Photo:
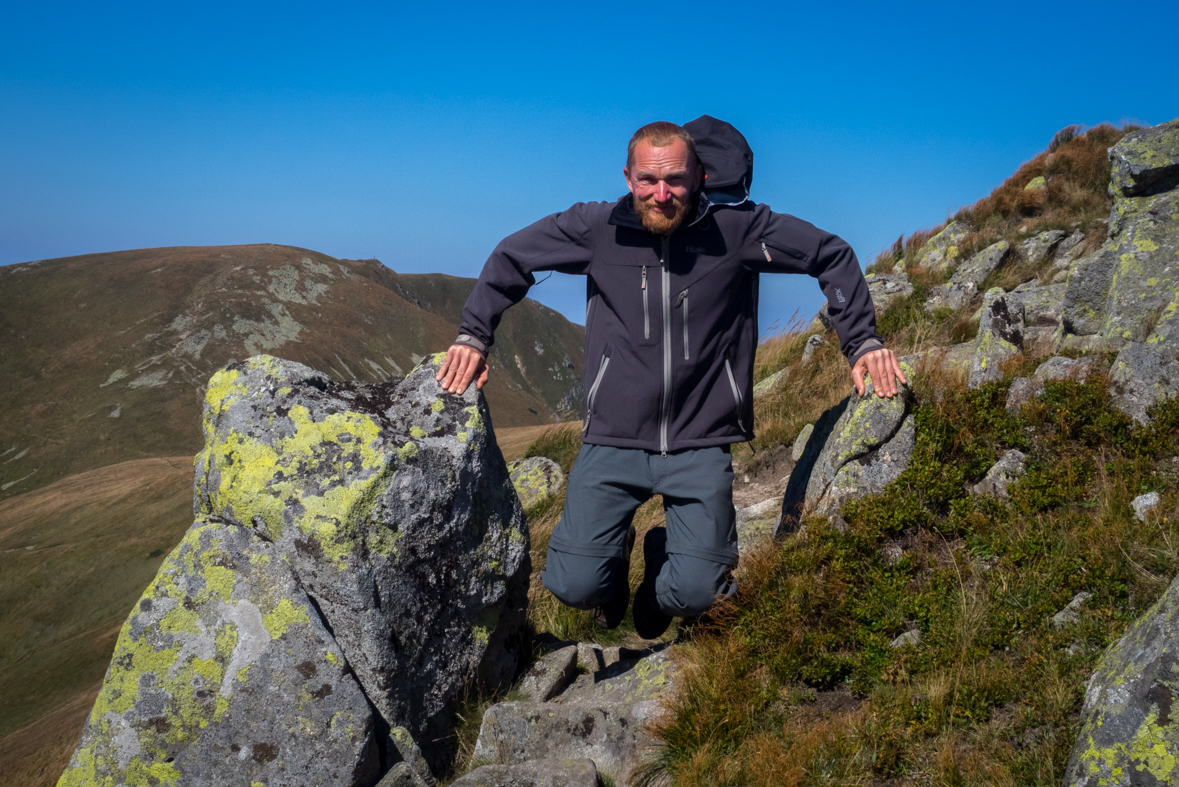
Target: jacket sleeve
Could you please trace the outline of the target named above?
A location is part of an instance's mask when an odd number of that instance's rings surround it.
[[[564,212],[551,215],[509,236],[499,243],[485,264],[477,282],[463,309],[463,322],[456,343],[471,346],[486,355],[494,341],[494,333],[505,310],[521,300],[536,282],[533,274],[538,271],[555,271],[572,274],[585,274],[592,254],[590,242],[590,212],[595,206],[580,202]]]
[[[875,312],[866,281],[855,254],[849,245],[839,237],[790,215],[774,213],[765,206],[758,206],[749,238],[750,248],[743,250],[748,268],[754,271],[772,273],[805,273],[817,279],[828,302],[829,315],[839,337],[841,351],[851,366],[865,353],[884,347],[883,341],[876,331]]]

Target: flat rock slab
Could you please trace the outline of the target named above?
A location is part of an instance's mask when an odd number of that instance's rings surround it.
[[[595,763],[588,759],[545,759],[514,765],[489,765],[483,766],[454,781],[451,787],[599,787],[600,781]]]
[[[987,247],[964,262],[956,269],[950,280],[950,285],[963,285],[970,284],[976,287],[982,284],[987,277],[1001,266],[1011,252],[1010,244],[1006,241],[1000,241]]]
[[[620,661],[597,673],[580,675],[555,701],[564,704],[596,704],[645,701],[659,699],[670,689],[678,672],[678,668],[664,649],[645,658]]]
[[[1154,405],[1179,394],[1179,365],[1168,352],[1150,345],[1131,343],[1118,354],[1111,369],[1109,388],[1114,407],[1143,425],[1149,422],[1148,409]]]
[[[247,528],[215,521],[197,521],[168,557],[124,624],[102,687],[77,748],[59,784],[65,787],[105,784],[174,783],[201,785],[371,785],[380,771],[372,712],[340,649],[296,579],[285,553]]]
[[[498,704],[489,709],[484,717],[473,760],[501,765],[515,765],[543,759],[591,759],[602,772],[612,775],[617,783],[628,783],[643,754],[657,743],[644,730],[647,725],[656,720],[662,712],[658,701],[596,705],[516,702]]]
[[[576,678],[579,653],[578,645],[572,644],[544,656],[536,662],[520,682],[518,689],[526,700],[536,702],[545,702],[556,696],[562,691]]]

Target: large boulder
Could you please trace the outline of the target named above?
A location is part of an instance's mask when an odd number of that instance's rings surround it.
[[[1060,230],[1052,230],[1039,233],[1021,242],[1017,247],[1027,263],[1034,265],[1038,264],[1051,256],[1066,237],[1066,233]]]
[[[928,312],[944,307],[958,310],[967,304],[977,293],[981,284],[1008,258],[1011,248],[1007,241],[1000,241],[979,252],[960,265],[946,284],[937,286],[932,289],[924,307]]]
[[[911,409],[911,396],[907,386],[901,385],[897,395],[891,398],[877,397],[870,381],[863,397],[854,394],[826,412],[816,422],[800,458],[790,476],[776,527],[776,536],[792,533],[802,515],[807,512],[830,517],[838,515],[844,503],[854,498],[879,492],[907,468],[915,442],[915,424]],[[902,361],[901,366],[908,378],[913,374],[912,367]]]
[[[1095,253],[1076,261],[1070,271],[1064,309],[1064,346],[1117,351],[1130,342],[1163,343],[1179,349],[1179,265],[1175,265],[1179,247],[1179,174],[1175,162],[1175,140],[1179,133],[1179,119],[1157,127],[1130,134],[1109,151],[1114,170],[1111,188],[1114,198],[1107,242]]]
[[[287,552],[246,526],[199,519],[170,554],[124,624],[107,674],[78,746],[59,784],[63,787],[108,784],[150,784],[232,785],[258,783],[277,785],[372,785],[380,775],[374,716],[346,658],[295,575]]]
[[[1130,627],[1124,636],[1103,655],[1088,685],[1082,710],[1082,727],[1064,776],[1065,787],[1096,787],[1103,785],[1169,785],[1179,783],[1179,714],[1174,713],[1179,692],[1179,578],[1173,582],[1159,601]]]
[[[528,532],[524,516],[490,426],[485,400],[473,386],[461,397],[442,392],[434,378],[441,355],[426,361],[401,381],[377,385],[337,383],[307,367],[263,355],[217,372],[208,385],[204,418],[205,448],[196,458],[196,514],[247,527],[282,553],[323,619],[385,728],[405,727],[420,744],[435,769],[447,755],[442,747],[453,699],[465,683],[505,686],[516,673],[530,570]]]

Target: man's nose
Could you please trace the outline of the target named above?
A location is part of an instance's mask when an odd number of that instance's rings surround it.
[[[663,181],[659,181],[656,191],[656,199],[660,202],[665,202],[672,198],[672,193],[670,188],[667,183]]]

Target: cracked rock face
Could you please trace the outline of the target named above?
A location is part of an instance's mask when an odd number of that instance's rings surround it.
[[[997,287],[986,292],[980,323],[980,327],[968,373],[968,384],[970,388],[977,388],[987,383],[1002,379],[1001,363],[1022,352],[1024,331],[1024,310],[1022,302],[1013,294],[1007,294]]]
[[[378,747],[387,763],[404,758],[405,738],[422,740],[425,759],[437,769],[446,755],[440,746],[454,695],[468,682],[503,687],[514,674],[530,570],[526,522],[488,424],[487,404],[473,386],[462,398],[443,393],[433,379],[439,358],[429,360],[400,382],[379,385],[339,384],[303,365],[261,355],[217,372],[207,387],[204,420],[205,448],[196,458],[195,503],[198,521],[131,615],[75,762],[83,784],[102,755],[118,782],[134,783],[133,767],[160,778],[174,770],[186,775],[206,760],[221,769],[236,756],[267,767],[266,784],[372,784]],[[185,780],[194,784],[240,784],[243,771],[236,766],[219,780]]]
[[[1101,785],[1155,785],[1174,784],[1179,777],[1179,767],[1173,754],[1179,750],[1179,709],[1176,705],[1179,665],[1174,643],[1179,635],[1179,580],[1175,580],[1157,603],[1131,626],[1123,638],[1103,655],[1088,685],[1082,712],[1082,727],[1065,774],[1064,784],[1070,787],[1097,787]]]
[[[283,551],[244,526],[199,519],[169,556],[124,625],[99,695],[60,786],[140,783],[228,785],[256,783],[370,785],[380,775],[373,714],[341,651],[297,580]]]

